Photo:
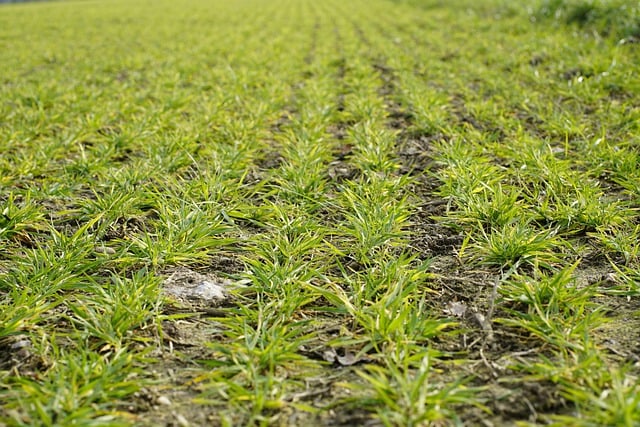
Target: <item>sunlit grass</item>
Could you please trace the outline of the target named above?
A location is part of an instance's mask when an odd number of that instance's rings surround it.
[[[103,3],[57,2],[0,6],[0,335],[0,425],[154,425],[189,421],[219,425],[361,425],[414,426],[511,423],[632,426],[638,424],[638,366],[627,336],[603,337],[603,328],[636,317],[640,289],[638,212],[640,199],[637,5],[622,1],[539,1],[527,6],[494,0],[325,2],[283,0],[118,2]],[[174,310],[161,292],[165,278],[179,267],[231,280],[224,304]],[[507,384],[531,402],[518,413],[500,388]],[[172,405],[155,405],[153,393],[171,393]],[[524,396],[539,385],[548,395]]]

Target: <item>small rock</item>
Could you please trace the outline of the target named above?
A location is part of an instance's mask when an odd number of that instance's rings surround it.
[[[361,359],[355,356],[355,354],[348,351],[346,351],[344,356],[337,356],[337,360],[340,365],[345,366],[351,366],[358,363]]]
[[[457,317],[463,317],[465,314],[467,310],[467,306],[463,303],[455,301],[454,301],[450,303],[449,303],[448,307],[444,309],[445,314],[451,315]]]
[[[218,303],[226,298],[226,287],[230,286],[230,281],[226,279],[222,279],[211,275],[204,275],[186,268],[181,268],[172,273],[163,283],[163,292],[167,295],[183,301],[188,301],[210,305]]]
[[[26,348],[31,347],[31,342],[27,339],[21,339],[11,344],[10,347],[11,350],[18,350]]]
[[[336,359],[337,355],[335,351],[336,350],[330,349],[323,351],[323,358],[326,362],[333,363]]]
[[[116,253],[115,249],[111,248],[112,247],[100,246],[96,246],[94,249],[96,253],[100,253],[108,255],[112,255]]]
[[[176,413],[175,416],[177,424],[182,427],[189,427],[190,423],[188,421],[183,415],[179,414]]]
[[[157,399],[157,403],[160,405],[167,406],[171,406],[172,404],[172,403],[169,398],[168,398],[165,396],[159,396]]]

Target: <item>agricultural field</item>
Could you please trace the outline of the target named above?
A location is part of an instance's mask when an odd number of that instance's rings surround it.
[[[88,0],[0,5],[0,426],[639,426],[640,420],[640,6],[631,0],[502,1],[376,0]]]

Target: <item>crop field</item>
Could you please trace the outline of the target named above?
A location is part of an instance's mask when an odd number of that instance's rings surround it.
[[[88,0],[0,5],[0,426],[639,426],[640,422],[640,9],[637,1],[609,0],[504,1],[438,0]]]

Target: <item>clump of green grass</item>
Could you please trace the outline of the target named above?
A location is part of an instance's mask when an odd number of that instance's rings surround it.
[[[0,242],[7,242],[13,240],[30,239],[28,234],[33,234],[39,231],[43,226],[44,215],[40,208],[32,202],[31,197],[29,193],[25,196],[24,200],[18,201],[15,194],[10,193],[5,201],[1,204],[0,221]]]
[[[574,424],[579,425],[589,425],[593,422],[615,425],[632,425],[637,422],[638,404],[631,389],[634,385],[627,375],[634,379],[634,373],[625,374],[629,367],[611,368],[606,358],[593,340],[593,333],[605,320],[602,311],[591,301],[597,291],[596,286],[578,287],[573,275],[578,263],[557,273],[535,277],[514,276],[502,284],[500,290],[505,302],[511,305],[508,311],[514,317],[497,319],[502,323],[522,329],[551,347],[551,356],[533,362],[517,363],[513,367],[518,370],[524,370],[533,379],[553,382],[559,384],[562,396],[576,405],[575,413],[567,415],[551,415],[552,425]]]
[[[594,238],[604,249],[608,253],[613,257],[621,257],[624,265],[636,265],[640,253],[639,240],[640,226],[634,227],[613,227],[600,233],[593,233]]]
[[[589,300],[595,295],[594,287],[578,288],[572,276],[577,264],[574,265],[557,273],[547,274],[532,278],[524,277],[513,277],[501,285],[500,290],[506,302],[512,302],[517,304],[519,308],[510,312],[515,316],[510,319],[503,319],[504,323],[517,325],[537,337],[551,343],[562,349],[575,347],[575,342],[579,342],[589,333],[590,329],[597,327],[602,318]]]
[[[504,270],[509,269],[516,269],[521,266],[532,266],[536,268],[551,269],[562,260],[562,253],[558,253],[558,248],[562,246],[562,241],[556,234],[556,230],[547,230],[537,231],[531,224],[523,223],[514,223],[486,232],[482,232],[480,237],[476,238],[471,245],[475,251],[471,257],[484,264],[496,266]],[[460,252],[464,253],[465,249],[464,245]]]
[[[432,380],[434,369],[431,365],[431,356],[428,351],[416,354],[412,354],[399,346],[385,366],[369,366],[366,372],[358,372],[367,385],[352,387],[359,391],[367,390],[371,396],[366,403],[376,409],[376,415],[380,422],[387,426],[399,425],[414,426],[426,425],[441,422],[461,422],[456,413],[457,406],[471,404],[482,407],[475,397],[478,390],[464,385],[464,379],[446,384],[440,384]]]
[[[596,381],[592,380],[586,385],[578,385],[570,381],[563,385],[564,394],[568,399],[577,403],[577,410],[573,414],[565,416],[555,416],[553,425],[563,425],[570,424],[578,426],[584,426],[596,424],[601,425],[618,425],[631,426],[640,422],[639,410],[640,404],[638,397],[638,387],[637,376],[627,368],[615,368],[601,367],[601,372],[605,372],[605,380]]]
[[[41,349],[52,363],[43,378],[16,377],[4,384],[0,393],[3,397],[6,412],[2,420],[13,425],[61,425],[88,424],[102,426],[129,425],[130,421],[118,409],[119,401],[128,397],[140,388],[136,373],[140,371],[134,364],[135,356],[123,349],[105,354],[97,352],[89,352],[84,349],[65,349],[58,346],[51,340],[48,347]]]

